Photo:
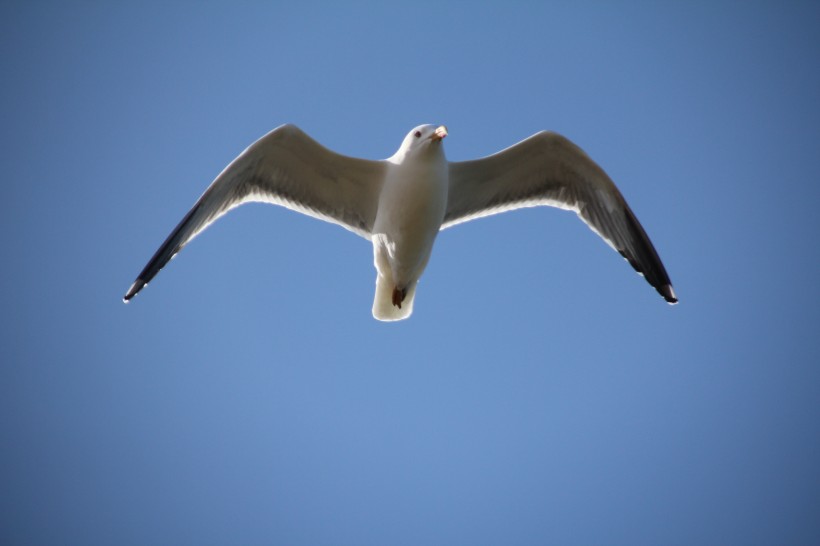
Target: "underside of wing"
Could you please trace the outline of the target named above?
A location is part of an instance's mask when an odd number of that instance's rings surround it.
[[[159,248],[124,296],[126,302],[139,292],[186,244],[221,216],[236,206],[249,202],[265,202],[279,205],[320,219],[338,224],[368,239],[374,222],[378,203],[378,197],[385,170],[383,162],[351,158],[333,152],[322,146],[293,125],[284,125],[272,131],[254,143],[225,168],[207,189]]]
[[[666,271],[649,238],[617,188],[605,172],[579,148],[562,136],[548,132],[542,132],[487,158],[450,164],[450,184],[447,208],[443,228],[477,218],[523,207],[550,206],[575,211],[586,224],[616,250],[670,303],[676,303],[677,299]]]

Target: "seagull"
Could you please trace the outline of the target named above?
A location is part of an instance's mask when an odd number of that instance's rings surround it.
[[[372,314],[379,321],[405,320],[412,314],[417,284],[429,260],[437,234],[443,229],[477,218],[526,207],[549,206],[573,211],[598,235],[629,262],[670,305],[678,301],[669,278],[655,248],[615,184],[603,170],[570,140],[554,132],[542,131],[495,154],[476,160],[450,162],[446,159],[442,142],[449,132],[444,125],[421,125],[409,131],[395,155],[380,161],[348,157],[327,149],[293,124],[283,124],[249,146],[220,173],[158,249],[122,299],[128,303],[184,246],[225,213],[246,202],[267,202],[342,226],[372,242],[377,278]]]

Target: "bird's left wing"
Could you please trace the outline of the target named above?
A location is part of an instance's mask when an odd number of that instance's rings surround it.
[[[586,224],[624,257],[670,303],[676,303],[677,299],[666,271],[649,238],[619,191],[606,173],[581,150],[566,138],[551,132],[541,132],[492,156],[476,160],[450,163],[448,204],[442,228],[477,218],[519,208],[545,205],[575,211]]]
[[[368,239],[375,219],[385,167],[383,162],[352,158],[338,154],[323,147],[294,125],[283,125],[257,140],[225,168],[166,239],[139,275],[124,297],[126,302],[139,292],[186,244],[221,216],[236,206],[249,202],[266,202],[282,206],[320,219],[338,224]]]

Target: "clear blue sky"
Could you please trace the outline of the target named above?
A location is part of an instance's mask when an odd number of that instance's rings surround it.
[[[570,2],[484,6],[425,3],[291,6],[251,2],[147,4],[4,2],[0,10],[0,98],[3,188],[0,359],[0,542],[7,544],[447,544],[816,544],[820,539],[820,219],[819,3],[689,2]],[[220,170],[253,140],[286,121],[295,123],[325,145],[346,154],[376,159],[391,155],[411,126],[444,122],[451,132],[444,145],[451,161],[488,155],[545,128],[561,132],[583,147],[614,178],[653,240],[682,300],[672,308],[571,213],[536,209],[475,221],[442,233],[419,289],[414,317],[397,325],[378,323],[370,315],[375,276],[369,244],[340,228],[270,206],[249,204],[223,219],[190,245],[127,307],[120,298],[156,248]]]

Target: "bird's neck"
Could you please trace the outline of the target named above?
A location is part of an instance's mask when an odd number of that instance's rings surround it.
[[[411,165],[428,166],[433,166],[439,163],[446,163],[446,158],[440,146],[432,146],[419,150],[411,150],[400,149],[386,161],[395,165],[407,166]]]

